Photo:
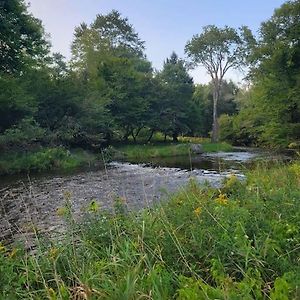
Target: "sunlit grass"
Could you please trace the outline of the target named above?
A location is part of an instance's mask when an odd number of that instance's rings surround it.
[[[131,159],[143,159],[159,157],[165,157],[189,155],[193,155],[190,149],[190,143],[188,139],[184,139],[179,143],[167,143],[145,144],[134,144],[119,146],[117,148],[118,151],[123,154],[126,158]],[[211,143],[206,139],[201,139],[203,148],[203,151],[206,152],[231,151],[233,149],[232,146],[224,142],[222,143]],[[194,138],[191,140],[195,139],[193,143],[199,142],[201,140]]]

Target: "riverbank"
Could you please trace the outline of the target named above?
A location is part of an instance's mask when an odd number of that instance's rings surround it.
[[[205,185],[200,187],[192,180],[188,187],[152,209],[146,209],[138,213],[127,213],[125,198],[116,198],[112,215],[102,209],[95,200],[86,207],[86,215],[78,226],[70,209],[71,195],[65,194],[66,206],[58,210],[58,214],[69,223],[68,235],[60,242],[45,243],[40,239],[34,256],[26,254],[19,248],[0,247],[1,296],[6,299],[71,299],[135,299],[139,298],[160,299],[299,299],[300,270],[299,266],[300,220],[300,189],[300,165],[298,161],[290,165],[276,165],[271,168],[261,166],[248,173],[246,181],[240,183],[235,176],[230,176],[218,190]]]
[[[203,153],[209,153],[222,151],[227,152],[232,151],[233,147],[229,144],[224,142],[220,143],[212,143],[206,140],[200,139],[201,143],[197,140],[189,139],[185,139],[180,142],[176,143],[167,143],[145,144],[135,144],[116,146],[115,149],[117,150],[116,157],[125,158],[129,160],[132,159],[148,159],[162,157],[183,156],[187,156],[196,155],[191,150],[191,144],[201,144]]]
[[[35,173],[51,171],[55,170],[66,171],[70,171],[80,167],[94,163],[97,159],[96,155],[81,149],[75,149],[70,151],[62,147],[58,147],[54,148],[43,148],[39,150],[32,152],[24,153],[14,153],[2,154],[0,157],[0,175],[9,175],[21,173]]]
[[[0,159],[0,175],[9,175],[21,173],[36,173],[56,170],[63,171],[71,171],[83,167],[103,164],[111,160],[128,159],[140,159],[138,158],[148,159],[160,157],[183,156],[193,155],[190,150],[190,145],[189,140],[185,139],[178,143],[135,144],[111,146],[97,153],[86,151],[82,149],[78,149],[68,150],[62,147],[52,148],[43,148],[34,152],[1,154]],[[213,144],[201,139],[204,152],[231,151],[233,147],[226,143]]]

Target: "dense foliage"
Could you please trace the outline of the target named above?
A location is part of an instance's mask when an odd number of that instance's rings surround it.
[[[244,92],[242,105],[239,114],[234,118],[223,117],[221,123],[222,137],[237,144],[251,144],[283,147],[299,143],[300,137],[300,57],[300,1],[297,0],[293,1],[288,1],[275,11],[272,17],[261,25],[259,41],[252,45],[252,52],[250,58],[251,65],[250,74],[251,85],[249,90]]]
[[[40,151],[44,146],[51,148],[61,146],[70,149],[76,147],[92,150],[97,150],[116,141],[150,142],[155,134],[160,133],[166,140],[170,137],[175,141],[182,135],[218,138],[218,130],[220,126],[220,138],[238,145],[295,146],[300,140],[299,83],[299,0],[289,1],[275,11],[271,19],[261,24],[260,36],[256,41],[247,26],[237,30],[227,27],[208,26],[186,44],[186,51],[194,65],[203,64],[212,77],[212,81],[205,85],[195,85],[188,71],[188,64],[173,52],[166,60],[161,71],[154,71],[145,54],[145,44],[129,21],[114,10],[106,15],[98,15],[90,25],[83,23],[75,28],[72,46],[72,58],[68,63],[60,53],[50,54],[47,39],[40,21],[29,14],[24,0],[1,1],[0,67],[0,152]],[[225,81],[223,77],[229,69],[239,67],[247,62],[250,66],[248,88],[238,87],[231,81]]]

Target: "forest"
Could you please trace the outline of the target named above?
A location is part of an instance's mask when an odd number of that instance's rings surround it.
[[[0,153],[27,151],[33,152],[45,148],[62,147],[66,149],[77,148],[96,150],[106,147],[116,141],[136,141],[149,142],[157,132],[176,141],[179,136],[191,136],[212,137],[213,124],[217,123],[218,131],[213,139],[227,141],[235,145],[283,148],[299,146],[300,132],[299,75],[300,61],[299,38],[299,1],[291,1],[274,11],[274,15],[261,24],[259,36],[254,36],[246,26],[239,29],[207,26],[200,35],[192,37],[185,46],[186,58],[179,58],[174,52],[164,61],[163,70],[154,70],[145,55],[145,44],[127,18],[122,16],[117,10],[105,15],[97,15],[91,24],[80,23],[74,30],[72,45],[72,59],[68,61],[59,53],[50,53],[50,42],[39,20],[30,14],[22,1],[13,0],[1,2],[1,12],[0,111]],[[194,84],[188,71],[198,65],[203,65],[212,77],[211,84]],[[248,72],[244,86],[224,80],[223,76],[229,68],[246,68]],[[204,45],[210,45],[207,52]],[[221,59],[220,70],[217,63]]]

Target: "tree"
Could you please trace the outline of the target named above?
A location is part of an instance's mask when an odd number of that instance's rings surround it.
[[[26,117],[32,117],[36,109],[36,99],[29,93],[28,88],[29,82],[23,78],[17,78],[9,74],[0,76],[0,134],[12,126],[17,124],[21,120]]]
[[[131,134],[135,142],[140,131],[146,124],[146,116],[149,105],[149,101],[151,96],[152,72],[151,65],[148,61],[138,58],[134,59],[122,58],[112,58],[110,61],[103,64],[99,71],[102,71],[102,75],[105,80],[106,84],[105,98],[107,98],[110,111],[121,131],[123,131],[123,137],[126,141]]]
[[[300,140],[300,99],[299,95],[300,91],[300,44],[299,40],[300,32],[300,0],[288,1],[275,11],[272,17],[267,21],[262,23],[260,31],[260,36],[256,46],[252,52],[252,57],[251,76],[253,83],[253,97],[252,101],[256,110],[262,117],[264,121],[261,127],[260,142],[272,146],[276,145],[286,147],[289,142]]]
[[[40,60],[43,60],[45,55],[49,52],[49,45],[46,41],[44,31],[40,21],[28,13],[26,6],[22,0],[8,0],[0,2],[0,72],[5,73],[20,73],[24,68],[36,63]]]
[[[218,140],[218,133],[219,129],[217,108],[223,79],[229,69],[239,68],[245,61],[245,55],[247,51],[246,42],[252,39],[252,35],[248,28],[244,27],[241,28],[240,32],[227,26],[223,28],[219,28],[213,25],[210,25],[203,28],[203,32],[199,35],[195,35],[185,46],[185,52],[192,61],[194,66],[201,65],[206,69],[212,80],[213,86],[213,116],[212,141],[215,142]]]
[[[208,134],[211,130],[211,125],[213,122],[213,94],[214,86],[212,82],[208,84],[199,84],[195,86],[195,91],[193,95],[193,101],[195,104],[198,115],[199,123],[197,127],[198,133],[203,136],[208,136]],[[238,87],[231,81],[223,80],[221,87],[219,99],[217,106],[217,115],[218,119],[222,114],[232,115],[237,113],[237,103],[236,99],[238,91]]]
[[[194,88],[193,80],[188,73],[183,60],[181,59],[173,52],[169,58],[167,58],[164,64],[163,69],[158,76],[161,83],[163,96],[160,114],[160,123],[161,131],[172,136],[174,141],[176,141],[179,134],[189,131],[187,124],[189,107],[191,104],[192,96]]]
[[[97,15],[95,21],[89,26],[85,23],[83,23],[79,26],[75,28],[74,39],[72,45],[72,60],[74,66],[89,73],[90,71],[98,69],[95,65],[95,58],[99,63],[99,57],[101,56],[105,58],[106,55],[122,57],[130,57],[134,56],[143,57],[144,46],[144,42],[139,38],[132,25],[129,23],[127,18],[123,18],[119,12],[113,9],[108,15]]]
[[[127,18],[123,18],[118,11],[114,10],[106,15],[97,15],[95,21],[89,26],[86,24],[82,24],[75,29],[75,35],[72,47],[72,58],[74,69],[79,75],[87,88],[87,99],[88,107],[94,107],[94,111],[102,112],[98,117],[99,124],[106,120],[108,113],[125,140],[131,135],[135,140],[146,120],[145,114],[148,107],[148,89],[152,76],[152,70],[151,65],[145,58],[143,53],[144,49],[144,43],[139,37],[130,23]],[[90,101],[94,101],[93,105]]]

